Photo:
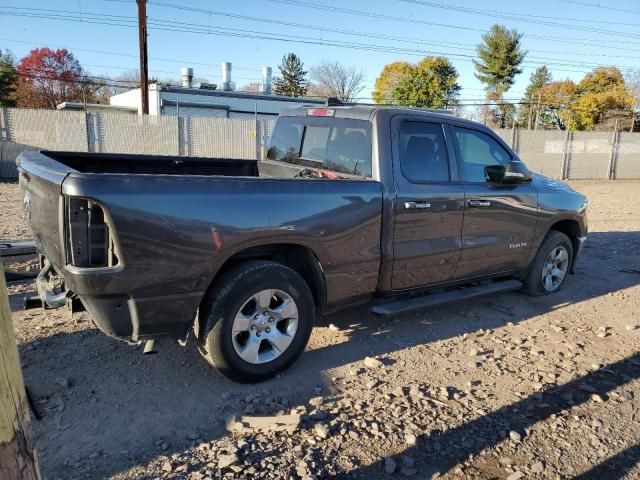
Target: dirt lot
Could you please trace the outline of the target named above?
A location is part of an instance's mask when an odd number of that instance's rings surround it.
[[[31,282],[10,285],[14,322],[27,384],[41,418],[33,423],[42,472],[46,479],[67,478],[420,478],[579,478],[583,479],[640,478],[640,245],[640,182],[574,182],[573,187],[589,195],[590,236],[576,272],[558,294],[536,299],[513,293],[441,307],[386,321],[370,316],[365,308],[348,310],[321,320],[302,359],[280,377],[258,385],[235,385],[206,366],[191,343],[186,349],[165,341],[157,355],[143,356],[140,349],[108,338],[97,331],[84,313],[70,320],[65,311],[19,311],[20,297],[34,289]],[[226,431],[225,420],[233,415],[274,415],[292,412],[302,414],[302,422],[292,433],[272,431]],[[0,184],[0,238],[30,236],[22,222],[17,185]],[[376,365],[365,357],[376,357],[382,364]]]

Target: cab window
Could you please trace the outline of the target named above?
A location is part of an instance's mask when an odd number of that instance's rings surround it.
[[[462,177],[465,182],[500,182],[511,156],[497,141],[485,133],[475,130],[453,126],[453,131],[457,142],[458,154],[461,160],[462,165]]]
[[[371,122],[359,120],[329,118],[320,120],[303,117],[281,117],[277,122],[273,133],[267,155],[268,159],[319,169],[331,171],[339,174],[346,174],[370,178],[372,170],[371,143]]]
[[[406,121],[400,124],[399,137],[399,149],[401,170],[406,179],[414,183],[448,182],[450,177],[447,151],[441,123]]]

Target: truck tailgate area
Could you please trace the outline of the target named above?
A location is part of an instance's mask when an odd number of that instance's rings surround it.
[[[19,178],[25,218],[31,227],[38,250],[46,255],[57,270],[62,268],[65,264],[64,241],[64,235],[61,228],[64,211],[63,198],[61,194],[62,184],[67,175],[73,171],[73,169],[37,152],[30,151],[22,153],[18,160],[19,172]]]

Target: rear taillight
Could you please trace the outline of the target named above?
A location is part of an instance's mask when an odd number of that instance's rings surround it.
[[[89,200],[79,198],[65,197],[66,245],[67,263],[74,266],[88,268],[117,266],[118,260],[115,251],[113,239],[106,221],[103,209],[97,204]]]

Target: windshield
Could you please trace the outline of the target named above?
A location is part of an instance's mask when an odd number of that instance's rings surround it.
[[[312,169],[318,169],[370,178],[371,174],[371,126],[368,121],[345,119],[338,119],[331,117],[280,117],[277,122],[272,135],[267,157],[269,159],[308,167]]]

